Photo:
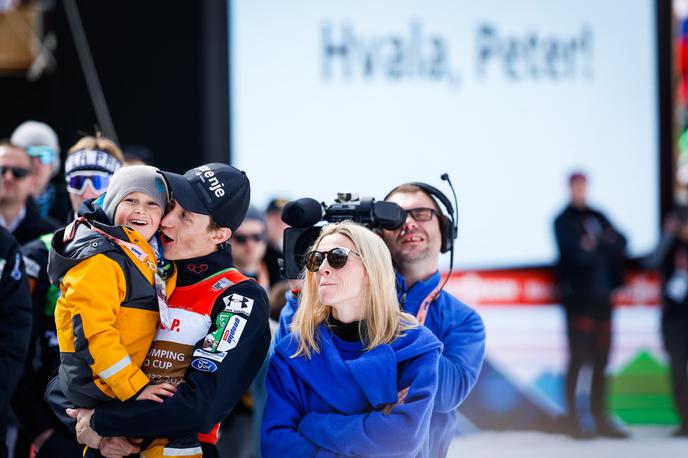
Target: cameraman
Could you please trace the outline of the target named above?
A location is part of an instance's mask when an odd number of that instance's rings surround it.
[[[476,382],[484,357],[485,334],[482,320],[476,312],[442,289],[433,297],[440,285],[439,260],[442,247],[447,244],[450,231],[444,230],[449,221],[430,192],[430,187],[413,184],[403,184],[393,189],[384,200],[396,203],[407,212],[405,224],[398,230],[382,230],[381,235],[390,251],[397,270],[397,291],[401,308],[416,317],[422,303],[428,300],[430,304],[424,324],[444,345],[439,365],[439,382],[430,425],[430,457],[445,457],[455,434],[456,416],[455,410],[467,396]],[[298,304],[292,291],[280,318],[280,326],[276,341],[289,333],[289,324]]]

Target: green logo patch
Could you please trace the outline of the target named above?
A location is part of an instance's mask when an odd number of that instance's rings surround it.
[[[212,352],[216,352],[221,339],[224,332],[230,319],[233,315],[233,313],[223,311],[218,314],[215,321],[216,327],[215,331],[207,335],[204,341],[202,348],[205,351]]]

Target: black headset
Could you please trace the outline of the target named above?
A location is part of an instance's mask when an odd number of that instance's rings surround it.
[[[443,205],[448,213],[448,215],[443,214],[439,215],[440,225],[442,238],[441,253],[445,253],[452,250],[454,246],[454,241],[458,235],[458,210],[455,214],[454,207],[448,197],[435,187],[431,185],[421,182],[410,182],[396,187],[386,195],[385,200],[401,186],[408,185],[417,187]],[[452,190],[456,203],[456,195],[447,173],[441,175],[441,179],[447,181]]]

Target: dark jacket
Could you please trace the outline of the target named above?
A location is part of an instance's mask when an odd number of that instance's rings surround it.
[[[663,321],[679,320],[688,321],[688,295],[685,296],[681,302],[677,300],[669,294],[668,285],[673,278],[676,271],[676,257],[681,256],[688,257],[688,244],[674,239],[668,255],[661,266],[662,280],[663,313],[662,316]]]
[[[589,208],[581,209],[568,205],[556,218],[554,226],[559,253],[559,259],[556,271],[560,299],[564,304],[609,303],[612,291],[623,283],[626,240],[624,236],[614,228],[602,212]],[[589,244],[589,249],[584,248],[585,243]]]
[[[52,232],[21,247],[31,294],[33,314],[33,326],[28,355],[21,380],[12,398],[12,406],[20,423],[30,440],[50,428],[55,428],[61,425],[43,398],[46,385],[60,364],[60,357],[55,326],[54,311],[55,305],[60,290],[49,282],[47,270],[49,248]]]
[[[680,293],[676,294],[676,285],[671,282],[681,283],[680,272],[688,272],[688,243],[681,240],[674,232],[664,232],[657,247],[644,261],[645,268],[659,269],[662,277],[662,293],[663,313],[662,318],[664,322],[677,320],[688,321],[688,294],[685,294],[682,300],[680,300]],[[688,208],[680,207],[673,210],[669,218],[675,218],[679,226],[679,232],[681,226],[688,224]]]
[[[23,261],[16,242],[7,230],[0,228],[0,372],[1,376],[0,381],[0,432],[4,434],[10,397],[20,378],[27,354],[32,322],[30,297],[24,271]],[[0,445],[0,454],[4,446],[4,440]]]
[[[24,218],[16,229],[11,233],[20,245],[23,245],[34,240],[47,233],[56,231],[62,224],[50,217],[44,218],[40,215],[39,208],[33,199],[29,198],[26,203],[26,213]]]

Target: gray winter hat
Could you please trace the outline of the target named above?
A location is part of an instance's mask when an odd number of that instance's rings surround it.
[[[40,157],[44,163],[47,159],[53,168],[50,176],[55,176],[60,168],[60,147],[57,135],[53,129],[48,125],[42,122],[29,120],[18,126],[12,133],[10,142],[26,150],[33,157]]]
[[[103,209],[110,220],[114,222],[115,211],[118,204],[129,194],[133,192],[142,192],[149,196],[159,204],[164,213],[169,200],[169,193],[165,181],[159,173],[157,168],[146,165],[133,165],[120,168],[112,176],[103,204]]]

